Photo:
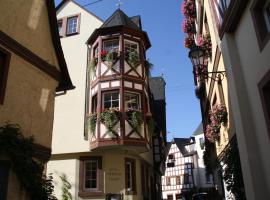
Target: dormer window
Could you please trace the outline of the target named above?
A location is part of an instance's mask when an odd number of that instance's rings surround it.
[[[119,40],[106,40],[108,41],[104,41],[103,44],[103,50],[107,51],[108,52],[117,52],[119,48]]]
[[[78,32],[78,16],[74,16],[76,17],[71,17],[67,19],[67,35],[74,34]]]
[[[58,30],[60,37],[66,37],[74,35],[79,33],[80,23],[80,14],[76,14],[78,15],[68,16],[70,17],[64,17],[60,19],[59,18],[57,22],[58,28]]]

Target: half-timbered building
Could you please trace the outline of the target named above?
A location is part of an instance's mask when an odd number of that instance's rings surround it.
[[[175,138],[167,144],[167,148],[166,167],[165,174],[162,178],[162,187],[163,199],[172,200],[178,200],[183,199],[190,198],[195,187],[194,176],[194,169],[197,165],[195,146],[195,137],[189,138]]]
[[[64,108],[56,113],[58,124],[55,130],[53,155],[48,167],[48,172],[52,172],[56,178],[55,182],[57,196],[61,196],[61,179],[56,177],[65,175],[71,185],[70,194],[75,199],[131,199],[135,200],[148,199],[161,199],[161,185],[160,177],[164,170],[163,155],[165,151],[166,128],[165,113],[165,83],[162,77],[149,78],[149,64],[146,58],[146,51],[151,45],[146,32],[142,29],[140,16],[129,17],[120,9],[116,10],[105,22],[100,24],[96,17],[88,13],[75,2],[70,0],[61,2],[58,8],[59,24],[62,27],[69,27],[68,19],[75,15],[76,22],[70,24],[70,28],[76,32],[68,35],[66,28],[61,31],[63,44],[65,42],[64,52],[72,52],[72,45],[76,44],[76,49],[80,45],[86,45],[87,48],[76,51],[73,57],[69,59],[70,63],[78,63],[72,71],[77,78],[80,87],[86,89],[78,92],[76,96],[63,99],[63,103],[68,104],[79,101],[78,110],[84,110],[84,113],[75,109],[67,108],[71,111],[68,115],[71,123],[63,125],[61,117],[66,112]],[[87,79],[83,84],[76,67],[80,68],[80,74]],[[89,33],[87,38],[81,35],[83,29]],[[159,113],[152,112],[155,109],[160,109]],[[76,41],[81,41],[85,40],[83,44],[76,43]],[[80,53],[88,56],[80,58]],[[149,82],[154,83],[155,87],[150,86]],[[74,41],[64,42],[69,38]],[[88,27],[94,27],[91,32]],[[85,63],[80,61],[85,58]],[[156,152],[152,151],[155,146]],[[80,22],[80,26],[75,25]]]

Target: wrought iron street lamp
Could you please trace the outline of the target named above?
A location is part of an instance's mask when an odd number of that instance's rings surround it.
[[[193,67],[193,72],[195,76],[195,77],[206,78],[210,78],[215,81],[219,81],[223,79],[226,75],[226,71],[220,71],[208,72],[207,69],[207,60],[208,56],[206,55],[205,51],[202,47],[198,46],[195,46],[191,48],[188,55],[192,63]],[[212,74],[217,74],[217,76],[213,76]]]

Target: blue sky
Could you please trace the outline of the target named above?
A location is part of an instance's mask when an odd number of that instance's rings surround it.
[[[187,56],[188,50],[184,48],[183,44],[184,34],[181,29],[182,17],[180,10],[181,0],[121,0],[123,4],[120,8],[129,16],[141,15],[143,29],[148,33],[152,46],[147,52],[147,56],[154,65],[152,76],[159,76],[163,74],[166,82],[167,123],[168,139],[169,140],[173,137],[189,137],[197,127],[201,120],[199,101],[195,96],[194,89],[195,88],[192,74],[191,63]],[[103,0],[92,5],[85,7],[87,9],[104,20],[105,20],[115,11],[118,0]],[[76,0],[77,3],[84,5],[97,1],[95,0]],[[61,0],[55,0],[56,6]]]

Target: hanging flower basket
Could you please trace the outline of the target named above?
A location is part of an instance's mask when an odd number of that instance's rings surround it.
[[[228,115],[227,111],[226,106],[222,104],[217,104],[219,105],[214,106],[210,114],[210,118],[212,123],[217,124],[221,124],[225,125],[227,122],[227,115]]]
[[[187,18],[196,18],[196,9],[195,0],[184,0],[181,6],[181,13]]]
[[[212,56],[212,44],[210,34],[205,34],[207,35],[199,36],[198,36],[196,41],[197,45],[202,47],[205,52],[205,54],[206,56],[211,58]]]
[[[143,122],[143,116],[141,111],[139,110],[129,108],[126,112],[127,119],[132,127],[133,128],[134,128],[136,132],[140,132],[140,129]]]
[[[219,140],[219,131],[220,127],[216,126],[215,126],[212,124],[208,124],[206,128],[205,135],[206,138],[209,142],[214,143],[215,143],[215,141]]]
[[[195,24],[194,19],[190,18],[186,18],[188,19],[184,19],[182,23],[182,28],[183,32],[190,34],[195,34],[196,32]]]
[[[189,35],[191,34],[187,35],[184,41],[184,46],[187,48],[193,48],[191,47],[195,46],[195,41],[193,35]]]

